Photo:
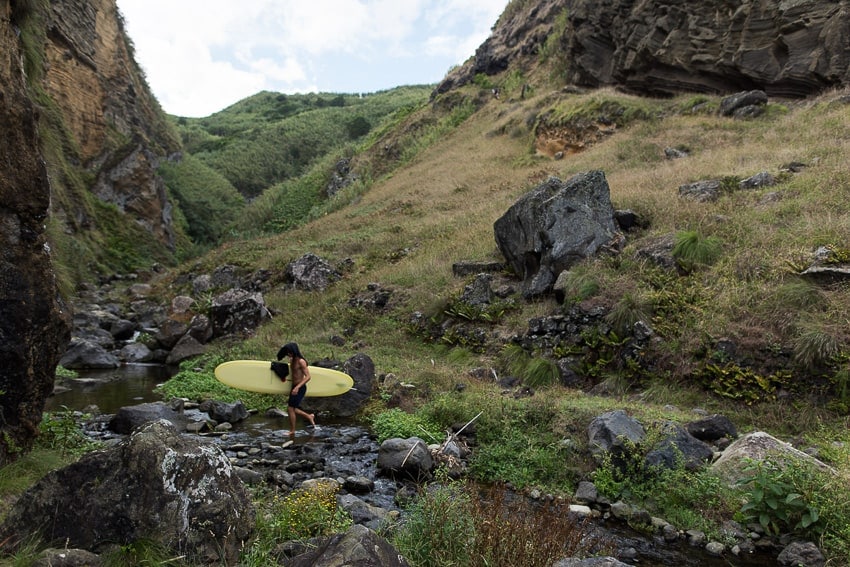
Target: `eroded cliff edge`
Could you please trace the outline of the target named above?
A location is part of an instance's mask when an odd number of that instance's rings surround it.
[[[179,246],[180,230],[176,225],[174,205],[157,170],[162,160],[180,159],[181,142],[146,83],[144,74],[133,58],[133,44],[127,36],[115,0],[54,0],[31,15],[33,21],[23,31],[32,47],[25,55],[31,65],[30,83],[41,89],[42,123],[60,142],[45,146],[53,187],[52,213],[57,226],[52,235],[62,259],[82,248],[84,266],[75,265],[73,279],[79,282],[99,273],[144,268],[134,264],[171,261]]]
[[[586,87],[616,86],[635,93],[647,95],[669,95],[684,91],[723,93],[760,88],[775,97],[803,97],[848,84],[850,55],[850,8],[847,1],[793,0],[770,2],[759,0],[712,0],[704,2],[683,2],[675,0],[516,0],[509,5],[488,38],[465,64],[451,72],[438,87],[438,93],[469,82],[478,74],[492,75],[510,68],[528,71],[544,58],[554,59],[557,76],[568,83]]]

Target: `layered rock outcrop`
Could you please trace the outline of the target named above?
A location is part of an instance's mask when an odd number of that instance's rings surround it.
[[[76,154],[64,157],[93,176],[94,182],[84,189],[92,193],[101,201],[113,206],[152,237],[165,250],[174,252],[176,239],[172,208],[163,181],[156,172],[161,160],[179,156],[180,143],[145,81],[144,75],[133,58],[132,46],[123,29],[123,21],[114,0],[58,0],[51,3],[43,16],[46,26],[41,86],[56,106],[59,115],[50,119],[60,121],[69,141],[63,151]],[[91,230],[107,231],[95,214],[77,194],[76,198],[57,199],[54,207],[69,233],[76,234]],[[73,194],[81,190],[72,184],[64,184],[63,176],[55,175],[66,193]]]
[[[40,147],[36,112],[29,98],[16,22],[27,16],[7,0],[0,0],[0,68],[0,465],[7,463],[30,447],[37,432],[45,400],[53,388],[55,367],[70,337],[70,319],[59,298],[45,235],[45,223],[50,202],[50,184]]]
[[[477,50],[474,57],[446,77],[438,92],[469,82],[478,73],[493,75],[510,67],[529,69],[544,55],[554,59],[558,74],[571,84],[593,87],[614,85],[639,94],[667,95],[683,91],[725,93],[758,88],[775,97],[801,97],[850,83],[850,46],[846,39],[850,33],[850,5],[847,1],[795,0],[768,2],[757,0],[712,0],[697,3],[674,0],[538,0],[509,6],[488,39]]]

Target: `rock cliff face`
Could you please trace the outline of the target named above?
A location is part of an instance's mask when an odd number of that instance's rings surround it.
[[[180,145],[132,56],[132,48],[123,31],[123,21],[113,0],[54,0],[43,17],[46,27],[42,87],[59,109],[58,116],[70,141],[65,150],[72,163],[79,165],[95,182],[86,188],[102,202],[116,206],[119,211],[142,228],[167,250],[174,252],[175,234],[171,204],[168,199],[163,181],[156,173],[160,160],[173,156],[179,151]],[[90,208],[82,204],[85,200],[76,194],[76,198],[57,199],[57,211],[71,234],[93,229],[103,230]]]
[[[552,58],[558,75],[568,83],[593,87],[614,85],[639,94],[668,95],[683,91],[722,93],[759,88],[777,97],[800,97],[850,83],[850,42],[850,5],[847,1],[807,0],[710,0],[703,2],[683,2],[679,0],[531,0],[511,3],[490,36],[467,63],[450,73],[438,88],[438,93],[468,82],[478,73],[492,75],[510,67],[528,70],[539,60],[544,44],[546,56]]]
[[[53,389],[55,367],[69,339],[70,321],[58,297],[45,235],[45,222],[50,201],[50,184],[39,144],[36,113],[29,98],[15,19],[18,15],[8,0],[0,0],[0,66],[0,465],[5,464],[30,447],[41,419],[44,401]]]

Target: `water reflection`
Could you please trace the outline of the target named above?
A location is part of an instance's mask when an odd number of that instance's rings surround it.
[[[114,413],[123,406],[162,400],[161,396],[153,392],[155,387],[171,378],[178,370],[178,368],[155,364],[129,364],[114,369],[92,370],[79,370],[78,377],[64,381],[46,401],[45,410],[50,411],[60,410],[64,407],[73,410],[82,410],[91,405],[96,405],[104,413]]]

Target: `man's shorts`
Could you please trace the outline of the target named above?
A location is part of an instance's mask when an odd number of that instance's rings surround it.
[[[288,399],[288,406],[290,407],[299,408],[302,401],[306,394],[306,385],[302,385],[296,395],[290,395]]]

